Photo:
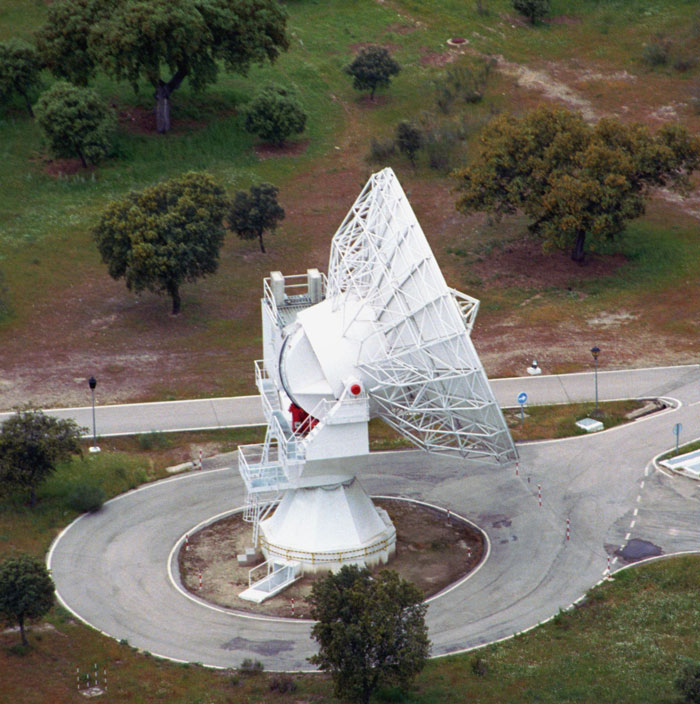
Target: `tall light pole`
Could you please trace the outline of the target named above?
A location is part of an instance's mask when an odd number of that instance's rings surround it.
[[[91,376],[88,382],[89,386],[91,390],[92,398],[92,408],[93,430],[93,446],[88,449],[92,453],[96,453],[100,452],[100,448],[97,446],[96,435],[95,401],[95,390],[97,382],[94,376]]]
[[[599,416],[598,393],[597,366],[597,362],[598,356],[601,350],[596,346],[595,346],[590,350],[594,360],[594,364],[595,372],[594,370],[595,386],[595,407],[594,416]]]

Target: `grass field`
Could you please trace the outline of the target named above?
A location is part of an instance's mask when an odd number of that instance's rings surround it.
[[[8,407],[29,400],[44,406],[84,402],[84,378],[92,373],[99,377],[102,400],[162,399],[252,392],[252,360],[259,355],[259,300],[262,277],[275,268],[291,273],[326,264],[330,239],[369,173],[383,164],[366,162],[370,138],[390,138],[399,119],[458,123],[464,136],[454,154],[469,154],[481,126],[497,111],[522,111],[544,100],[567,104],[565,97],[543,92],[522,71],[539,71],[547,86],[566,86],[597,112],[641,120],[654,127],[674,118],[697,130],[700,120],[690,103],[698,70],[694,65],[681,73],[670,64],[652,70],[642,62],[644,46],[660,33],[672,41],[673,51],[691,53],[698,48],[697,9],[695,2],[612,2],[553,3],[553,20],[533,28],[520,21],[505,0],[484,1],[487,15],[479,15],[473,5],[447,0],[427,2],[328,1],[288,2],[292,48],[272,67],[254,68],[247,77],[222,74],[220,82],[203,94],[192,93],[186,82],[173,98],[173,132],[164,138],[140,129],[141,118],[151,110],[150,89],[145,84],[138,95],[101,75],[94,85],[121,113],[114,156],[95,170],[56,177],[56,164],[48,164],[37,128],[16,103],[0,112],[0,147],[6,166],[0,191],[0,264],[10,313],[0,322],[3,362],[0,372],[0,406]],[[473,337],[489,374],[512,374],[537,357],[550,371],[568,371],[588,364],[586,351],[594,341],[604,350],[600,363],[606,367],[694,361],[694,338],[700,330],[696,313],[700,292],[697,263],[700,259],[694,200],[681,205],[660,197],[651,203],[646,217],[631,224],[612,257],[595,258],[587,267],[577,267],[563,255],[541,255],[538,244],[523,242],[524,221],[518,216],[494,225],[479,215],[464,217],[455,211],[450,177],[428,168],[424,154],[414,170],[402,156],[390,157],[450,283],[483,300]],[[223,250],[219,274],[184,288],[182,315],[171,319],[166,301],[148,293],[137,298],[107,276],[89,233],[108,200],[189,169],[209,169],[231,192],[266,179],[279,185],[287,216],[278,233],[268,239],[268,256],[230,235]],[[294,84],[310,117],[302,151],[258,156],[255,138],[244,132],[238,110],[266,79]],[[502,58],[479,105],[463,107],[444,119],[433,105],[434,84],[452,64],[475,62],[474,52]],[[359,45],[378,42],[391,48],[404,70],[374,104],[354,91],[342,69]],[[45,15],[45,4],[7,0],[1,11],[0,33],[29,36]],[[469,54],[446,47],[446,35],[467,37]]]
[[[137,94],[101,75],[94,86],[120,113],[114,155],[96,169],[76,172],[47,158],[39,132],[18,101],[0,109],[0,151],[4,164],[0,190],[0,408],[29,401],[46,406],[88,403],[86,377],[98,377],[98,401],[164,399],[254,392],[252,361],[260,355],[259,301],[262,277],[275,268],[294,274],[316,265],[325,271],[331,237],[369,174],[387,163],[396,170],[449,283],[483,300],[473,337],[489,375],[522,373],[535,357],[549,373],[589,367],[591,344],[599,344],[602,368],[696,362],[700,320],[700,197],[677,200],[659,193],[610,251],[579,268],[563,254],[542,255],[538,244],[523,238],[526,222],[518,216],[494,224],[478,214],[467,218],[455,212],[452,180],[420,156],[415,169],[400,155],[378,164],[366,161],[371,138],[390,138],[399,119],[457,125],[463,134],[453,158],[469,158],[482,125],[500,111],[522,112],[541,103],[572,106],[656,127],[675,119],[696,133],[700,127],[697,53],[700,48],[700,8],[695,0],[553,0],[551,19],[534,28],[521,21],[507,0],[472,2],[457,0],[288,0],[291,49],[272,67],[254,68],[247,77],[225,74],[207,93],[195,94],[185,83],[173,98],[173,132],[162,138],[142,128],[152,106],[147,85]],[[628,572],[598,590],[585,606],[527,635],[480,652],[486,674],[476,675],[473,654],[431,662],[411,699],[387,691],[383,701],[438,702],[675,702],[671,684],[684,656],[697,658],[699,560],[685,557]],[[193,169],[210,170],[230,193],[264,180],[277,184],[288,217],[268,241],[268,256],[229,235],[217,275],[183,289],[183,314],[171,318],[167,301],[148,293],[137,298],[108,277],[89,234],[105,204],[129,191]],[[271,694],[266,676],[232,682],[229,674],[162,662],[98,635],[55,608],[46,629],[31,633],[32,652],[22,657],[11,649],[17,634],[0,635],[0,698],[21,702],[74,702],[76,667],[108,666],[112,702],[332,702],[330,682],[323,677],[302,677],[294,695]],[[221,452],[261,438],[254,429],[246,437],[197,434],[181,442],[158,436],[103,441],[104,455],[73,463],[45,486],[38,507],[31,512],[21,500],[4,499],[0,505],[0,556],[20,549],[42,556],[58,530],[77,514],[65,504],[72,485],[97,481],[109,496],[164,474],[165,467],[196,456],[198,446]],[[239,110],[267,79],[294,85],[310,118],[299,149],[273,153],[256,150],[259,141],[244,132]],[[451,65],[473,62],[486,54],[497,61],[482,102],[441,116],[434,106],[434,85]],[[360,45],[375,42],[391,48],[403,71],[374,104],[354,91],[342,69]],[[46,2],[5,0],[0,7],[0,39],[30,35],[46,16]],[[668,61],[653,67],[645,60],[646,44],[668,44]],[[397,440],[376,430],[373,447],[393,447]],[[468,39],[467,50],[449,49],[444,42],[453,35]]]

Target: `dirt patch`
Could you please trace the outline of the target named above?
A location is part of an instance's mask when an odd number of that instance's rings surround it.
[[[88,165],[88,167],[83,167],[81,160],[78,158],[71,159],[57,159],[48,161],[44,168],[45,173],[51,176],[58,178],[74,175],[79,173],[86,174],[91,174],[97,168],[93,165]]]
[[[413,26],[401,23],[392,23],[386,27],[386,33],[392,33],[402,35],[413,33],[417,28],[415,25]]]
[[[390,100],[390,96],[386,95],[375,95],[373,99],[369,94],[363,94],[356,99],[355,103],[359,108],[372,110],[386,105]]]
[[[111,106],[117,110],[118,123],[121,127],[135,134],[140,134],[157,135],[156,128],[156,120],[153,108],[146,108],[142,106],[120,106],[113,102]],[[179,118],[175,115],[171,115],[171,125],[170,134],[177,134],[189,131],[195,129],[202,129],[207,125],[206,121]]]
[[[401,48],[398,44],[391,42],[383,42],[379,43],[373,42],[358,42],[350,45],[349,48],[354,54],[358,54],[362,49],[376,46],[381,47],[387,49],[391,53],[395,52]]]
[[[583,266],[573,261],[567,253],[558,251],[549,253],[544,252],[540,241],[534,238],[523,238],[498,244],[486,255],[476,253],[476,261],[469,265],[470,275],[480,278],[483,288],[514,286],[525,288],[546,289],[552,287],[571,290],[576,285],[583,281],[597,280],[613,274],[628,261],[623,254],[601,256],[589,253]]]
[[[286,156],[298,155],[304,153],[308,147],[310,140],[307,139],[293,142],[287,142],[280,146],[269,143],[264,143],[256,145],[254,149],[256,156],[261,160]]]
[[[406,579],[417,585],[427,597],[435,594],[470,571],[481,561],[484,550],[483,535],[465,522],[453,518],[447,522],[446,513],[415,503],[396,500],[376,500],[376,504],[387,510],[397,530],[397,546],[395,555],[386,566],[375,568],[375,573],[384,568],[395,569]],[[250,612],[290,617],[294,606],[294,617],[309,618],[310,612],[305,600],[310,593],[313,583],[323,575],[305,576],[281,593],[258,605],[239,599],[238,594],[248,586],[248,568],[240,568],[237,563],[237,556],[251,541],[251,526],[243,521],[240,513],[220,521],[190,537],[188,551],[180,550],[179,564],[182,583],[189,591],[206,600],[222,606]],[[199,589],[199,574],[202,574],[202,590]]]
[[[427,48],[420,58],[420,63],[427,66],[440,67],[454,62],[459,56],[461,52],[450,50],[443,52],[428,51]]]

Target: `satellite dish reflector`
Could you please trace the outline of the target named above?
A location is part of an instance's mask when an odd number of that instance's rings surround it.
[[[288,393],[308,412],[322,400],[339,400],[348,374],[361,379],[369,395],[371,416],[383,419],[419,447],[431,451],[450,450],[470,459],[514,460],[516,455],[512,439],[469,335],[479,302],[448,287],[406,196],[392,170],[388,168],[372,176],[333,238],[325,301],[300,312],[280,359],[280,375],[289,381]]]
[[[391,168],[372,175],[333,238],[327,279],[314,268],[302,276],[286,276],[276,271],[266,280],[262,302],[264,359],[256,362],[256,379],[268,425],[265,444],[239,447],[239,469],[249,491],[245,517],[254,524],[253,538],[273,566],[291,560],[290,574],[317,569],[322,554],[323,569],[335,569],[345,563],[369,564],[386,561],[395,549],[395,530],[388,517],[374,506],[351,471],[349,458],[369,454],[368,422],[371,417],[380,417],[419,447],[429,451],[450,451],[470,460],[505,462],[516,459],[516,449],[469,336],[478,307],[478,301],[448,287],[404,192]]]

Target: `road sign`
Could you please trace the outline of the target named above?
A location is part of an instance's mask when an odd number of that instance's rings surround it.
[[[518,396],[517,398],[517,402],[522,405],[526,403],[528,397],[526,393],[525,392],[521,392]]]
[[[677,438],[680,434],[682,430],[682,424],[680,423],[676,423],[673,429],[673,433]]]

